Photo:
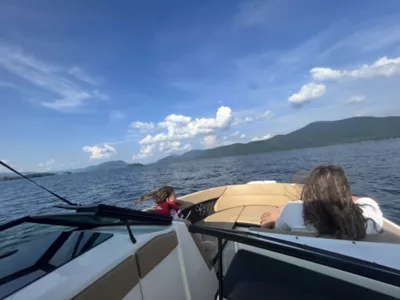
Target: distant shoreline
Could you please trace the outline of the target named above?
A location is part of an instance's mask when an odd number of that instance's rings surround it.
[[[53,176],[57,174],[53,173],[35,173],[33,174],[26,174],[25,176],[29,178],[35,178],[40,177]],[[0,181],[10,181],[24,179],[23,177],[19,176],[0,176]]]

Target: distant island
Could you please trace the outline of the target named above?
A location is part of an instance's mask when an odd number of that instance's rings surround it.
[[[31,178],[41,177],[57,175],[54,173],[34,173],[32,174],[24,174],[26,177]],[[19,176],[0,176],[0,181],[8,181],[15,180],[24,179],[23,177]]]
[[[193,150],[181,155],[171,155],[157,161],[156,164],[163,164],[201,159],[243,155],[305,148],[325,146],[348,143],[355,143],[365,141],[381,140],[392,138],[400,138],[400,117],[355,117],[336,121],[324,121],[311,123],[304,127],[288,134],[284,135],[277,135],[267,140],[251,142],[245,144],[238,143],[206,150]]]

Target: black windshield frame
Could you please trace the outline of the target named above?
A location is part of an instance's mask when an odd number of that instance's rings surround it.
[[[149,212],[135,210],[127,208],[123,208],[115,206],[100,204],[101,205],[81,206],[74,206],[62,207],[66,209],[72,209],[76,211],[75,213],[65,214],[55,214],[32,216],[27,216],[10,221],[0,225],[0,232],[25,223],[52,225],[74,227],[80,229],[87,229],[105,226],[132,225],[156,225],[167,226],[172,224],[172,217],[164,216]],[[107,222],[101,221],[102,218],[112,220]]]

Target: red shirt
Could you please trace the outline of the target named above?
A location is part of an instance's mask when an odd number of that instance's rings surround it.
[[[180,218],[182,217],[182,215],[178,205],[176,203],[170,202],[161,202],[163,203],[159,203],[155,206],[154,211],[155,212],[159,214],[167,216],[176,217],[176,216]]]

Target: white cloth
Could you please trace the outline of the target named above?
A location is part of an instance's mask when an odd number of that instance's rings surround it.
[[[303,216],[303,201],[299,200],[290,202],[283,208],[281,213],[275,224],[275,228],[279,230],[285,231],[308,232],[317,232],[313,226],[308,226],[304,223]],[[375,234],[380,232],[383,225],[383,215],[381,211],[377,202],[370,198],[364,197],[359,199],[354,203],[360,206],[363,215],[367,223],[366,234]]]

